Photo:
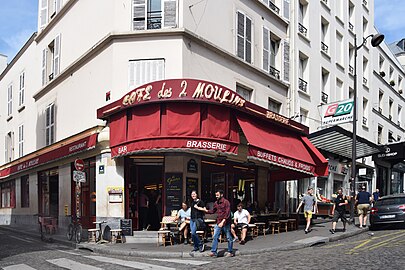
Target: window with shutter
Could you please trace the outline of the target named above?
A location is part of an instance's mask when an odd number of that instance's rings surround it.
[[[164,66],[165,60],[163,59],[151,59],[147,60],[129,60],[129,89],[132,89],[153,81],[162,80],[164,79],[164,70],[165,64]]]
[[[249,63],[251,63],[252,57],[252,25],[251,19],[241,12],[237,11],[237,31],[236,52],[237,56],[242,59]]]
[[[19,157],[22,157],[24,155],[23,152],[24,146],[23,148],[24,144],[24,125],[20,125],[19,128],[18,138],[19,152]]]
[[[289,42],[288,40],[284,40],[283,43],[283,78],[285,81],[289,81],[290,63],[290,47]]]
[[[40,13],[40,29],[43,29],[48,22],[48,0],[41,0]]]
[[[47,64],[47,49],[44,49],[42,52],[42,86],[44,86],[47,82],[47,69],[46,71]]]
[[[283,3],[283,13],[284,19],[285,17],[288,21],[290,17],[290,0],[284,0]]]
[[[54,45],[53,62],[53,73],[54,77],[58,75],[60,72],[60,48],[61,42],[60,44],[61,37],[60,33],[55,39],[54,41]]]
[[[54,104],[51,104],[46,108],[45,113],[45,118],[46,116],[45,123],[45,142],[47,146],[53,144],[55,140],[55,108]]]
[[[11,116],[12,114],[12,107],[13,91],[13,87],[11,83],[8,87],[8,96],[7,94],[8,98],[7,100],[8,110],[7,109],[8,114],[6,115]]]
[[[22,106],[24,104],[25,94],[25,72],[23,72],[20,74],[19,93],[19,106]]]
[[[269,30],[263,27],[263,68],[264,70],[269,71]]]
[[[176,18],[177,20],[176,12],[177,6],[176,8],[177,0],[165,0],[163,3],[163,9],[164,23],[164,27],[168,28],[172,27],[171,28],[177,27],[177,25]]]
[[[146,29],[146,0],[133,0],[133,30],[142,30]]]

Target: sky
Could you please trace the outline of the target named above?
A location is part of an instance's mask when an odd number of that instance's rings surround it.
[[[0,0],[0,53],[8,56],[9,63],[15,55],[28,39],[37,29],[38,0]],[[390,43],[405,38],[405,22],[402,20],[405,13],[405,0],[375,0],[375,25],[379,32],[384,34],[386,43]]]

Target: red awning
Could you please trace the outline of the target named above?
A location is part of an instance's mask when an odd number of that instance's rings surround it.
[[[240,126],[247,139],[249,146],[248,158],[258,160],[289,169],[300,173],[304,173],[307,176],[322,176],[327,174],[327,161],[309,141],[307,138],[281,129],[275,126],[271,126],[267,123],[258,121],[250,117],[238,113],[237,119]],[[298,174],[291,173],[291,177],[297,177]]]
[[[38,151],[28,155],[21,161],[14,164],[10,166],[0,170],[0,178],[4,178],[16,173],[19,173],[38,166],[75,154],[94,148],[96,144],[97,140],[97,133],[75,140],[69,139],[67,143],[65,142],[61,142],[54,145],[50,146],[48,152],[47,149]]]

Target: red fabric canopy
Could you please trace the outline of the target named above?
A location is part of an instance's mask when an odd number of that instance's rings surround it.
[[[249,143],[249,158],[262,161],[310,175],[325,175],[326,172],[327,162],[311,143],[304,137],[281,130],[279,127],[270,126],[264,122],[259,122],[254,119],[238,113],[237,118],[238,122]]]

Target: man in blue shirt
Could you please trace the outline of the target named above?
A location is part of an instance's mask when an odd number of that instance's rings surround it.
[[[359,227],[361,228],[365,228],[366,226],[367,216],[370,206],[371,199],[371,195],[369,192],[365,191],[365,186],[361,186],[361,190],[356,196],[355,201],[356,199],[357,208],[359,216]]]
[[[380,193],[378,187],[375,192],[373,192],[372,196],[373,194],[373,205],[380,197]]]

